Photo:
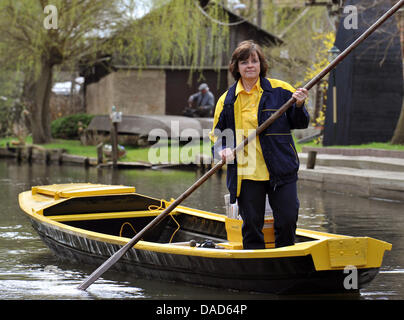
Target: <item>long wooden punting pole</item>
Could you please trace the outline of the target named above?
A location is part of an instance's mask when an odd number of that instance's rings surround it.
[[[138,233],[125,245],[116,252],[97,269],[83,282],[79,285],[78,289],[85,290],[101,276],[105,272],[111,267],[130,249],[149,231],[159,223],[181,203],[225,164],[224,160],[221,160],[207,172],[173,202],[160,214]],[[404,0],[401,0],[382,16],[357,39],[315,77],[304,86],[308,91],[315,85],[349,54],[353,50],[382,24],[389,18],[404,4]],[[257,128],[255,132],[251,134],[232,150],[234,155],[245,147],[249,142],[253,140],[293,105],[297,100],[291,97],[284,105],[262,124]]]

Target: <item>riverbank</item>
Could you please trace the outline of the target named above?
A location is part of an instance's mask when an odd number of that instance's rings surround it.
[[[363,197],[399,201],[404,202],[404,152],[402,152],[403,158],[361,155],[363,156],[332,154],[328,154],[324,152],[317,154],[315,169],[308,169],[306,165],[308,154],[303,152],[299,154],[301,162],[299,173],[299,180],[305,185],[321,190],[348,194]],[[372,150],[368,149],[368,154],[372,154]]]
[[[5,147],[0,147],[0,158],[15,158],[17,162],[26,162],[30,163],[35,162],[42,162],[48,165],[56,163],[60,165],[66,164],[69,165],[80,165],[86,167],[92,166],[105,167],[112,166],[112,161],[104,160],[104,157],[93,157],[88,155],[93,155],[93,149],[89,152],[81,152],[84,150],[80,150],[79,154],[70,154],[66,148],[53,148],[49,145],[46,147],[35,145],[8,145]],[[137,161],[123,162],[120,161],[118,167],[145,168],[153,167],[151,163],[144,161]]]
[[[346,194],[363,197],[397,201],[404,202],[404,145],[392,145],[388,143],[371,143],[358,146],[346,146],[320,147],[314,144],[307,144],[303,145],[299,154],[300,163],[299,180],[305,185],[324,191],[336,192]],[[309,153],[312,160],[314,155],[315,162],[309,161]]]
[[[51,143],[40,145],[33,145],[29,139],[23,144],[17,143],[16,139],[8,138],[0,139],[0,158],[14,158],[18,161],[27,162],[31,162],[36,161],[48,164],[52,163],[74,165],[105,167],[112,167],[112,161],[103,151],[101,146],[87,146],[83,145],[77,140],[69,140],[55,139]],[[211,166],[211,146],[209,141],[202,141],[196,140],[181,145],[177,142],[172,142],[168,140],[161,140],[152,146],[142,147],[125,146],[125,155],[119,159],[117,168],[143,168],[160,167],[191,168],[196,166],[207,168]]]

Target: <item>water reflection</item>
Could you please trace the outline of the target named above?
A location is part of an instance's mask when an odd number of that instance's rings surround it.
[[[18,207],[18,194],[36,185],[83,182],[130,185],[134,185],[138,192],[155,197],[167,199],[176,198],[200,177],[201,172],[172,170],[122,170],[118,171],[70,166],[46,166],[41,164],[25,165],[18,165],[13,161],[0,161],[0,200],[2,204],[0,215],[0,291],[0,299],[244,299],[286,299],[281,297],[196,287],[174,283],[136,279],[110,271],[91,286],[91,290],[83,292],[75,288],[94,270],[94,266],[80,266],[61,261],[53,255],[36,234]],[[301,206],[298,224],[300,228],[357,236],[368,236],[393,243],[393,250],[386,253],[382,269],[374,281],[357,296],[343,296],[349,299],[404,299],[404,289],[400,283],[404,283],[404,243],[403,239],[404,221],[404,203],[352,197],[343,194],[324,192],[305,186],[304,182],[299,182],[299,195]],[[227,193],[224,174],[216,174],[207,181],[185,201],[184,205],[224,214],[223,194]],[[338,300],[342,296],[332,296]]]

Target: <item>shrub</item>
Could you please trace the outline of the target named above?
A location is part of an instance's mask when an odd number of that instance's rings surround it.
[[[60,118],[54,120],[51,124],[51,132],[53,138],[66,139],[78,139],[80,134],[79,130],[85,130],[91,121],[94,115],[84,114],[75,114]]]

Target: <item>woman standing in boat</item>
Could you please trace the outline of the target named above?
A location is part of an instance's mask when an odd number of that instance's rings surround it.
[[[231,203],[238,201],[239,211],[243,221],[242,233],[244,249],[256,249],[265,248],[264,237],[262,231],[264,221],[266,194],[273,211],[276,248],[294,244],[299,205],[297,194],[297,173],[299,166],[299,161],[291,133],[291,129],[300,129],[307,128],[309,121],[309,115],[304,105],[308,93],[306,89],[300,88],[296,90],[286,82],[265,77],[268,67],[267,63],[260,47],[252,41],[242,41],[233,53],[229,68],[236,81],[218,100],[215,111],[213,129],[211,133],[211,138],[215,143],[213,147],[214,156],[227,162],[227,186],[229,190]],[[243,152],[238,153],[235,160],[231,150],[289,100],[293,96],[297,102],[291,106],[288,111],[279,118],[262,133],[245,147]]]

